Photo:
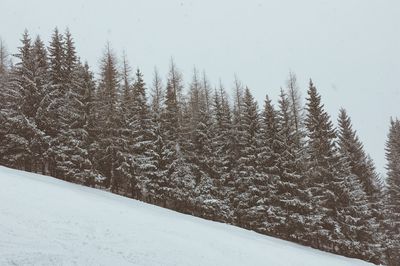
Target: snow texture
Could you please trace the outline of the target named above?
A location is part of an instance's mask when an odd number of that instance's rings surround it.
[[[102,191],[66,182],[49,177],[10,169],[0,166],[0,265],[186,265],[279,265],[329,266],[338,265],[342,266],[373,265],[362,261],[334,255],[224,224],[213,222],[168,210]]]

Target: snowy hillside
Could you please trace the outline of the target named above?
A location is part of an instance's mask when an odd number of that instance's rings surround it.
[[[0,166],[0,265],[186,265],[292,265],[323,266],[338,265],[343,266],[372,265],[365,262],[334,255],[262,235],[236,227],[213,222],[178,213],[98,190],[64,182],[53,178],[10,169]]]

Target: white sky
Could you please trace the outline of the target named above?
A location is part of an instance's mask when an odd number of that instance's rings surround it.
[[[200,70],[205,69],[211,82],[216,85],[220,77],[227,88],[232,88],[234,73],[249,86],[261,105],[266,93],[276,100],[280,86],[284,86],[290,69],[297,74],[303,97],[305,97],[309,78],[312,78],[323,98],[326,108],[336,123],[339,107],[344,106],[352,118],[354,126],[376,164],[379,171],[384,172],[384,145],[391,115],[400,117],[400,50],[400,2],[395,0],[374,0],[364,1],[347,0],[263,1],[205,0],[201,1],[153,0],[115,0],[111,1],[91,0],[84,1],[74,0],[57,1],[51,0],[22,1],[16,0],[0,0],[0,36],[6,43],[11,52],[15,52],[23,31],[26,27],[32,35],[39,33],[46,42],[56,25],[62,31],[68,26],[75,40],[79,56],[84,60],[88,60],[94,71],[108,39],[119,56],[125,48],[132,67],[140,66],[149,85],[155,65],[162,75],[166,75],[170,58],[173,57],[188,84],[194,65]]]

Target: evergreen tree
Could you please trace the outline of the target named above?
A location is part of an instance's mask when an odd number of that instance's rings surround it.
[[[163,128],[165,139],[165,165],[168,179],[167,186],[163,187],[167,199],[166,205],[170,206],[182,211],[188,211],[192,203],[193,198],[192,193],[194,186],[194,180],[191,167],[187,162],[182,147],[185,141],[184,141],[182,132],[183,110],[184,105],[183,98],[181,94],[182,86],[181,74],[177,70],[175,65],[172,61],[168,77],[166,89],[165,108],[162,121],[163,121]]]
[[[311,217],[311,223],[307,225],[310,233],[308,241],[314,246],[332,251],[336,249],[340,242],[344,237],[338,219],[337,220],[339,201],[340,189],[344,184],[342,174],[339,174],[339,159],[336,153],[335,141],[336,135],[328,115],[324,110],[324,106],[321,103],[321,97],[310,79],[307,102],[307,115],[305,121],[307,132],[308,141],[307,146],[307,190],[311,197],[311,203],[313,207],[313,213]]]
[[[257,203],[257,212],[255,212],[254,219],[257,224],[256,225],[257,231],[264,233],[277,235],[278,234],[277,230],[282,218],[279,216],[282,211],[278,203],[276,187],[279,180],[279,174],[280,154],[282,150],[282,139],[279,133],[279,127],[278,114],[268,96],[266,97],[262,114],[259,139],[260,144],[259,163],[259,171],[267,178],[261,183],[257,185],[261,191],[261,198]]]
[[[76,176],[79,182],[92,187],[102,182],[105,178],[97,172],[98,167],[96,164],[96,154],[99,149],[98,139],[96,133],[96,119],[95,100],[96,102],[95,93],[96,85],[94,80],[93,73],[91,72],[87,63],[82,66],[79,66],[79,78],[81,82],[81,90],[79,95],[81,106],[81,126],[84,133],[84,139],[82,139],[82,149],[85,153],[84,161],[85,165],[84,169],[80,175]]]
[[[66,158],[64,151],[59,149],[61,144],[61,140],[63,132],[67,128],[68,122],[63,119],[63,114],[68,113],[67,92],[67,86],[65,86],[64,71],[63,67],[64,65],[65,52],[63,38],[56,27],[53,34],[48,51],[49,64],[48,69],[48,80],[45,86],[45,90],[43,99],[40,103],[37,114],[38,126],[46,134],[46,145],[48,149],[45,153],[46,163],[48,171],[51,175],[60,178],[65,178],[65,172],[66,168],[62,165]]]
[[[230,108],[228,100],[228,96],[225,90],[221,84],[219,90],[220,91],[216,90],[214,95],[213,114],[213,121],[214,125],[212,127],[215,132],[214,133],[212,145],[215,153],[214,164],[214,169],[220,181],[219,182],[222,186],[224,182],[224,176],[232,170],[233,166],[230,160],[230,151],[233,148],[228,144],[230,144],[232,123],[232,117]]]
[[[338,139],[339,151],[349,165],[351,174],[354,175],[357,180],[362,186],[360,189],[364,192],[366,199],[360,199],[368,202],[368,211],[358,214],[361,223],[363,227],[358,227],[357,239],[361,244],[358,252],[364,252],[363,257],[374,262],[379,263],[381,259],[382,250],[379,244],[383,242],[382,228],[381,227],[382,216],[381,212],[382,204],[381,192],[379,184],[379,178],[369,157],[365,154],[362,143],[358,138],[355,131],[353,130],[350,118],[345,110],[341,108],[338,121],[339,129]],[[358,189],[354,186],[353,190]]]
[[[124,181],[125,186],[123,189],[127,195],[136,198],[140,197],[137,188],[139,186],[137,179],[134,175],[134,161],[135,155],[133,154],[134,138],[135,108],[133,88],[131,73],[131,68],[128,63],[126,54],[124,52],[122,60],[122,68],[120,72],[121,75],[120,90],[121,95],[119,95],[120,100],[119,111],[121,121],[119,135],[120,133],[120,148],[117,154],[119,163],[119,167],[117,168],[118,174]]]
[[[104,186],[114,192],[118,192],[125,186],[123,177],[121,175],[120,167],[124,162],[125,158],[122,158],[121,153],[122,147],[127,145],[126,140],[121,133],[122,129],[123,129],[119,103],[119,77],[117,69],[117,61],[109,45],[107,47],[101,62],[101,76],[99,86],[99,103],[97,106],[98,118],[96,132],[99,137],[99,171],[104,177],[105,175]]]
[[[3,93],[4,99],[4,105],[2,109],[4,126],[7,129],[4,135],[2,148],[3,159],[7,165],[12,166],[30,171],[37,171],[36,166],[36,162],[40,162],[43,133],[37,127],[35,116],[42,96],[41,89],[38,85],[37,80],[40,77],[37,72],[37,61],[36,51],[33,47],[28,33],[26,30],[21,40],[22,45],[19,49],[19,53],[15,56],[20,60],[12,70],[9,77],[10,82],[4,85],[4,89]]]
[[[391,124],[386,145],[387,175],[386,184],[387,182],[386,195],[386,219],[385,223],[387,230],[386,250],[387,261],[388,265],[396,265],[400,260],[400,193],[400,121],[396,119],[391,121]]]
[[[216,219],[215,215],[219,210],[220,205],[217,199],[218,195],[215,186],[217,175],[214,166],[213,139],[214,135],[212,129],[211,110],[209,101],[210,101],[208,82],[204,73],[202,82],[199,80],[196,68],[194,71],[189,93],[189,104],[187,113],[189,128],[189,135],[186,142],[185,149],[187,161],[191,164],[195,182],[194,199],[196,211],[201,213],[204,217]]]
[[[67,29],[63,38],[61,69],[60,76],[54,77],[54,80],[60,80],[61,83],[56,85],[59,89],[59,97],[64,96],[64,99],[58,99],[61,104],[57,111],[59,112],[58,116],[62,123],[60,128],[53,140],[53,153],[56,156],[57,170],[61,172],[64,178],[69,181],[84,183],[89,179],[94,180],[93,172],[91,172],[92,164],[89,159],[88,146],[88,132],[85,127],[86,121],[86,108],[85,104],[86,90],[83,78],[87,75],[86,71],[79,61],[76,55],[75,45],[71,34]],[[58,66],[58,61],[55,61],[55,65]],[[54,50],[59,49],[55,45]]]
[[[276,149],[278,153],[277,173],[278,177],[276,184],[276,192],[275,196],[278,201],[277,216],[279,221],[278,230],[283,237],[302,241],[306,231],[305,225],[309,213],[311,209],[307,195],[304,189],[302,151],[305,149],[302,147],[301,130],[300,126],[302,123],[299,113],[294,111],[293,102],[291,102],[286,94],[281,90],[279,102],[278,121],[278,128],[276,144]]]
[[[147,186],[149,196],[148,200],[153,203],[166,205],[166,193],[169,187],[167,172],[166,158],[168,149],[165,144],[165,136],[163,119],[165,118],[165,106],[164,102],[165,98],[165,92],[162,85],[162,82],[157,70],[155,68],[153,80],[151,99],[151,109],[152,123],[154,126],[154,134],[155,138],[154,143],[154,165],[156,168]]]
[[[231,219],[233,223],[238,223],[237,210],[237,206],[239,203],[239,199],[237,199],[237,181],[239,174],[238,160],[240,159],[242,148],[243,143],[242,142],[244,133],[241,118],[242,120],[243,93],[243,87],[239,79],[235,76],[234,86],[233,101],[231,124],[230,128],[229,137],[228,147],[229,149],[228,156],[230,172],[226,174],[224,179],[226,192],[226,196],[230,201],[230,207],[232,211]]]
[[[240,152],[240,156],[237,162],[237,175],[235,181],[235,196],[234,203],[236,219],[238,225],[244,227],[254,228],[252,217],[258,202],[262,197],[259,185],[266,183],[266,176],[260,174],[258,170],[259,168],[258,162],[259,148],[258,138],[260,130],[260,126],[258,108],[257,104],[250,92],[250,90],[246,87],[243,98],[243,104],[241,107],[241,116],[240,120],[241,124],[241,133],[239,141],[241,149]]]
[[[8,77],[9,71],[7,63],[8,59],[8,53],[3,40],[0,38],[0,124],[3,125],[0,129],[0,139],[5,139],[5,135],[6,135],[8,131],[7,127],[8,113],[9,112],[7,103],[9,99],[8,94]],[[0,164],[7,165],[5,158],[6,156],[3,145],[5,143],[1,143],[0,150]]]
[[[142,198],[147,192],[148,183],[152,180],[156,171],[155,160],[156,159],[154,143],[155,142],[154,127],[146,97],[145,86],[142,75],[139,69],[136,72],[136,79],[133,88],[133,97],[132,95],[133,105],[132,134],[133,138],[133,177],[135,179],[134,184],[131,185],[131,190],[137,197]]]
[[[232,121],[231,112],[226,91],[220,83],[219,91],[216,89],[213,99],[214,99],[214,103],[212,107],[212,131],[214,132],[212,138],[212,144],[213,158],[212,163],[215,176],[213,182],[214,185],[213,190],[213,194],[218,200],[211,202],[214,205],[214,217],[220,220],[232,222],[232,217],[229,198],[230,191],[233,187],[233,181],[230,176],[233,167],[230,151],[234,150],[231,145]],[[215,217],[216,214],[219,214],[219,217]]]

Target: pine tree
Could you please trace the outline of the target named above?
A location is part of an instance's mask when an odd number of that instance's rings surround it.
[[[187,161],[191,166],[195,181],[194,198],[195,211],[200,213],[205,217],[213,219],[217,218],[215,214],[220,206],[217,197],[217,193],[215,183],[217,178],[217,174],[214,167],[214,157],[212,141],[213,137],[211,116],[210,101],[208,82],[204,73],[202,82],[199,80],[197,71],[195,68],[190,86],[188,108],[185,117],[188,117],[188,135],[185,145],[185,152]]]
[[[8,59],[8,53],[4,42],[0,37],[0,124],[3,125],[0,129],[0,139],[5,139],[5,135],[6,135],[8,131],[7,127],[8,113],[9,112],[7,104],[8,100],[8,78],[9,68],[7,63]],[[6,157],[3,146],[0,146],[0,164],[6,165],[6,161],[4,157]]]
[[[192,203],[192,193],[194,185],[194,180],[191,167],[186,161],[184,151],[182,148],[184,143],[182,126],[184,101],[181,94],[182,86],[181,74],[177,70],[173,62],[172,61],[168,77],[166,89],[165,108],[162,121],[165,140],[165,166],[166,168],[168,181],[165,187],[163,187],[167,200],[166,205],[170,206],[182,211],[188,211]]]
[[[383,237],[381,227],[381,211],[382,203],[381,192],[379,184],[379,178],[369,157],[365,154],[362,143],[358,138],[355,131],[353,130],[350,118],[345,110],[341,108],[338,122],[339,128],[338,140],[339,150],[341,154],[349,165],[351,174],[355,176],[356,182],[362,185],[361,189],[365,195],[366,199],[359,199],[368,202],[368,210],[363,213],[358,214],[361,220],[362,228],[358,227],[357,239],[362,245],[357,252],[363,252],[365,258],[374,262],[379,263],[381,259],[382,250],[379,244],[383,242]],[[355,186],[352,190],[358,190]]]
[[[66,159],[65,151],[58,149],[60,148],[63,132],[68,127],[68,123],[62,115],[68,113],[68,104],[67,91],[68,87],[65,83],[64,72],[64,65],[65,53],[63,37],[56,28],[53,33],[51,41],[48,50],[48,75],[45,87],[44,96],[39,106],[37,115],[38,127],[45,133],[47,150],[44,155],[46,162],[47,171],[53,176],[64,179],[66,169],[63,164]]]
[[[139,198],[143,198],[147,193],[148,184],[153,177],[156,171],[155,160],[156,159],[154,143],[155,142],[154,127],[150,113],[145,89],[145,84],[143,80],[142,74],[139,69],[136,72],[136,79],[133,88],[133,93],[132,97],[133,105],[132,133],[133,141],[133,174],[134,184],[131,185],[131,191]]]
[[[339,173],[339,159],[336,155],[335,139],[336,135],[331,122],[321,103],[321,97],[310,79],[307,103],[307,115],[305,121],[308,139],[307,150],[307,190],[311,197],[311,203],[313,206],[313,213],[311,223],[307,225],[310,232],[308,241],[314,246],[332,251],[334,251],[344,237],[339,223],[337,219],[337,210],[339,203],[339,199],[340,187],[344,186],[342,174]]]
[[[34,74],[33,74],[37,93],[36,91],[33,103],[34,109],[32,119],[35,123],[35,127],[37,127],[37,133],[34,140],[35,144],[34,153],[35,153],[34,160],[36,163],[37,172],[40,169],[42,173],[46,173],[45,165],[46,161],[45,155],[48,147],[48,139],[43,129],[40,127],[39,110],[46,93],[48,85],[48,61],[47,52],[44,44],[39,36],[37,36],[32,48],[32,52],[34,64]]]
[[[120,174],[121,172],[119,168],[124,162],[125,158],[121,157],[120,154],[123,146],[126,146],[126,140],[121,133],[123,129],[119,103],[119,77],[117,69],[117,61],[109,45],[107,45],[106,50],[103,56],[101,64],[101,77],[99,85],[99,96],[97,108],[98,116],[98,120],[96,128],[96,132],[99,137],[99,151],[100,151],[98,164],[100,173],[105,177],[104,186],[112,191],[117,193],[125,186],[123,177]]]
[[[165,93],[162,84],[162,82],[157,70],[155,68],[153,80],[151,99],[151,107],[152,123],[154,126],[154,133],[155,139],[153,144],[154,146],[154,165],[156,169],[151,177],[147,186],[149,196],[148,200],[153,203],[160,204],[165,206],[166,202],[166,195],[169,185],[169,179],[167,173],[166,157],[168,152],[165,142],[164,125],[163,121],[165,112],[165,106],[164,102],[165,98]]]
[[[386,184],[387,182],[386,195],[386,220],[385,222],[387,230],[386,256],[388,265],[396,265],[400,260],[400,193],[400,121],[397,119],[391,121],[391,124],[386,145],[387,175]]]
[[[231,145],[232,121],[231,112],[228,100],[228,96],[221,83],[219,90],[216,90],[213,99],[214,99],[214,103],[212,107],[212,130],[214,133],[212,139],[213,163],[213,169],[215,173],[213,193],[217,199],[217,201],[213,201],[215,211],[214,218],[216,219],[228,222],[232,222],[232,217],[229,196],[233,187],[233,181],[231,179],[230,174],[233,168],[233,165],[231,161],[231,152],[233,148]],[[216,218],[215,214],[220,214]]]
[[[214,159],[214,169],[216,172],[216,174],[219,178],[222,186],[224,182],[224,175],[232,170],[233,166],[230,160],[230,152],[231,148],[230,146],[232,117],[227,94],[221,83],[219,90],[220,91],[216,90],[214,95],[213,114],[213,121],[214,139],[212,143],[213,147],[212,149],[214,150],[216,155]]]
[[[96,134],[95,109],[95,90],[96,86],[92,72],[91,72],[87,63],[82,66],[79,66],[79,78],[81,86],[79,97],[81,105],[81,126],[84,133],[84,139],[82,139],[82,149],[85,153],[84,161],[85,167],[81,174],[75,177],[79,180],[78,181],[88,186],[94,187],[95,185],[100,183],[104,180],[103,176],[99,174],[97,165],[96,164],[96,153],[98,150],[98,139]]]
[[[233,101],[232,111],[231,118],[228,146],[229,151],[228,153],[228,157],[230,172],[226,173],[224,179],[226,192],[226,197],[229,198],[230,203],[230,207],[232,210],[231,218],[233,224],[238,222],[237,211],[236,211],[239,201],[236,196],[237,196],[237,181],[239,174],[238,160],[240,159],[242,148],[243,143],[242,142],[244,133],[241,119],[242,117],[243,95],[243,87],[239,79],[235,76],[234,84]]]
[[[133,154],[134,138],[135,107],[135,105],[133,98],[133,87],[131,73],[131,68],[127,60],[127,56],[124,51],[122,62],[122,67],[120,72],[121,76],[119,101],[120,127],[119,133],[120,137],[119,146],[119,150],[116,155],[119,162],[118,164],[117,173],[123,180],[124,185],[123,189],[127,195],[134,198],[138,198],[139,194],[137,190],[137,179],[134,175],[134,159],[135,155]]]
[[[279,102],[279,109],[277,117],[278,121],[278,132],[274,134],[277,137],[275,149],[278,151],[277,170],[276,194],[275,195],[278,201],[278,213],[276,213],[279,223],[277,227],[279,234],[286,238],[302,241],[306,231],[305,224],[311,207],[308,202],[309,200],[305,191],[303,178],[302,153],[303,149],[302,144],[301,126],[302,122],[298,112],[294,111],[293,102],[291,102],[286,94],[281,90]]]
[[[241,132],[239,140],[241,149],[240,152],[240,156],[237,162],[237,175],[235,181],[235,190],[236,196],[234,200],[235,212],[237,223],[240,226],[254,228],[252,216],[258,201],[263,197],[258,185],[265,184],[266,176],[260,174],[258,170],[259,168],[258,162],[259,150],[258,135],[260,131],[260,126],[258,108],[257,104],[250,92],[250,90],[246,87],[243,98],[243,104],[241,107],[241,116],[240,120],[241,124]]]
[[[266,96],[260,124],[261,124],[259,138],[260,145],[259,162],[259,167],[258,171],[267,178],[257,186],[261,191],[261,195],[260,199],[257,203],[257,209],[254,215],[254,219],[256,224],[256,230],[263,233],[278,235],[278,227],[281,221],[282,217],[279,217],[280,213],[282,212],[278,203],[276,186],[279,181],[279,176],[280,154],[282,150],[282,139],[279,133],[279,127],[278,114],[268,96]]]
[[[38,129],[35,118],[38,106],[41,100],[42,95],[41,89],[38,85],[37,81],[40,77],[38,71],[37,62],[36,49],[33,48],[28,32],[26,30],[21,40],[22,45],[19,49],[19,53],[15,56],[20,60],[12,70],[9,77],[10,82],[4,86],[4,99],[5,103],[2,110],[4,121],[4,128],[8,128],[3,139],[3,148],[1,152],[6,164],[12,166],[30,171],[37,171],[36,164],[40,161],[43,133]]]
[[[92,167],[88,152],[88,131],[84,128],[86,123],[85,108],[85,99],[86,89],[83,84],[84,68],[78,60],[76,54],[74,41],[70,32],[66,29],[62,42],[63,43],[62,50],[63,57],[61,63],[61,69],[60,76],[54,77],[54,80],[60,79],[61,83],[55,86],[59,86],[59,96],[64,95],[65,99],[59,99],[61,105],[57,111],[59,112],[58,117],[62,124],[53,140],[53,153],[56,157],[57,166],[57,170],[62,172],[63,177],[68,181],[83,183],[87,182],[87,179],[94,179],[93,174],[91,171]],[[58,65],[58,60],[54,65]],[[58,49],[56,45],[54,50]]]

